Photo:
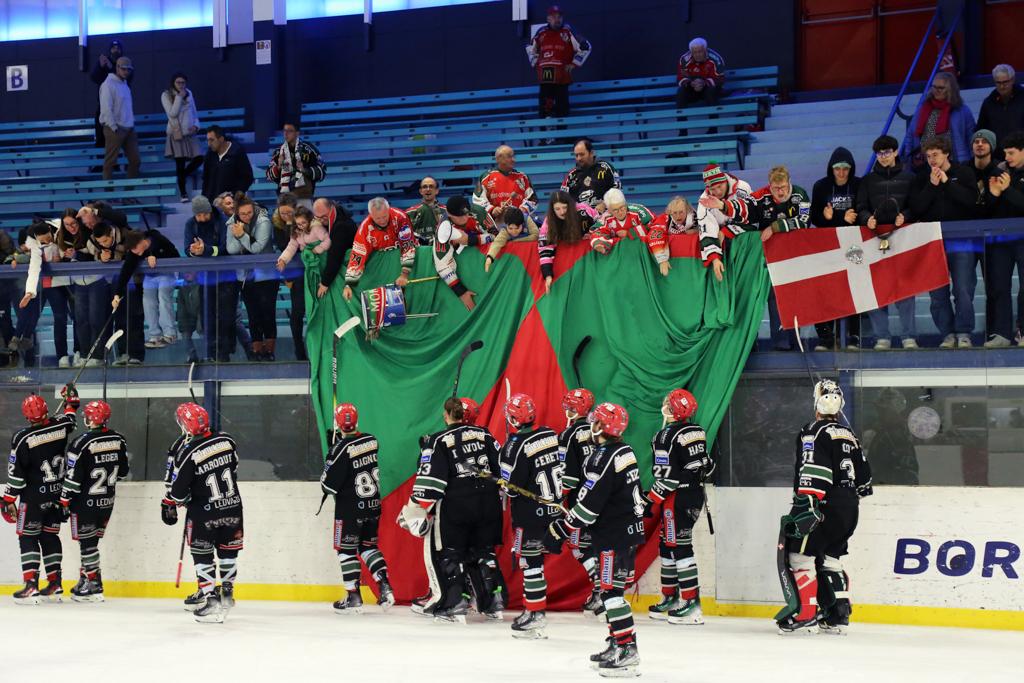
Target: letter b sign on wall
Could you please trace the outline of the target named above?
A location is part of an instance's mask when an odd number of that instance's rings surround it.
[[[16,66],[6,66],[6,89],[8,92],[17,91],[26,91],[29,89],[28,80],[28,65],[18,65]]]

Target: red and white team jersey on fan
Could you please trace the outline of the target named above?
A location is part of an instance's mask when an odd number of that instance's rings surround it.
[[[647,208],[638,204],[630,204],[628,212],[624,220],[619,220],[609,212],[605,213],[591,231],[591,245],[601,242],[613,246],[623,239],[638,239],[646,243],[651,253],[660,261],[662,253],[667,260],[668,237],[664,226],[655,225],[652,221],[653,216]]]
[[[558,28],[552,28],[546,24],[536,31],[527,50],[531,65],[536,67],[539,83],[567,84],[572,83],[570,66],[579,67],[585,62],[591,51],[591,45],[587,40],[576,34],[567,23]]]
[[[506,173],[495,169],[484,174],[478,182],[477,190],[473,196],[474,203],[482,207],[490,214],[495,207],[506,205],[518,207],[526,214],[530,213],[536,208],[537,198],[527,175],[514,169]]]
[[[404,212],[392,207],[387,225],[383,228],[375,224],[369,215],[362,222],[356,232],[345,277],[346,284],[351,285],[358,283],[364,271],[369,258],[374,252],[397,248],[401,248],[401,263],[403,267],[411,268],[415,260],[415,242],[410,221]]]
[[[707,59],[701,62],[696,62],[688,51],[681,56],[677,68],[677,84],[681,85],[686,81],[698,79],[703,79],[713,88],[719,85],[724,85],[725,75],[724,61],[717,52],[709,48],[707,52]]]

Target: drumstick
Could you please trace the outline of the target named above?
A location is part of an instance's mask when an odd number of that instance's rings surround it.
[[[439,279],[439,275],[430,276],[414,279],[408,280],[406,284],[411,284],[424,282]]]

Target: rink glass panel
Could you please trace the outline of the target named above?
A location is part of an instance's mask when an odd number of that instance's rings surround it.
[[[237,440],[240,456],[239,479],[245,481],[313,481],[319,478],[323,462],[309,395],[289,395],[222,396],[220,411],[222,428]],[[186,397],[141,397],[107,398],[112,410],[111,425],[127,437],[132,481],[158,481],[163,479],[167,460],[167,450],[180,433],[174,419],[174,410]],[[20,403],[30,391],[39,391],[53,410],[60,401],[54,397],[54,386],[7,386],[0,388],[0,428],[8,441],[13,434],[27,424],[21,413]],[[7,482],[7,467],[2,467],[1,482]]]
[[[846,414],[851,418],[871,463],[876,485],[986,486],[1024,486],[1024,390],[1018,387],[899,386],[847,389]],[[792,486],[797,429],[813,418],[811,381],[805,377],[742,378],[738,386],[716,445],[718,464],[714,479],[719,486]],[[911,421],[912,412],[921,409]]]

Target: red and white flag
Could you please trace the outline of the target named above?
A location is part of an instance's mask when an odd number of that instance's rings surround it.
[[[907,224],[888,236],[889,250],[881,251],[879,238],[869,229],[856,226],[808,229],[775,235],[763,245],[783,328],[792,329],[795,321],[800,326],[838,319],[852,314],[867,312],[906,298],[944,286],[950,281],[939,222]]]

